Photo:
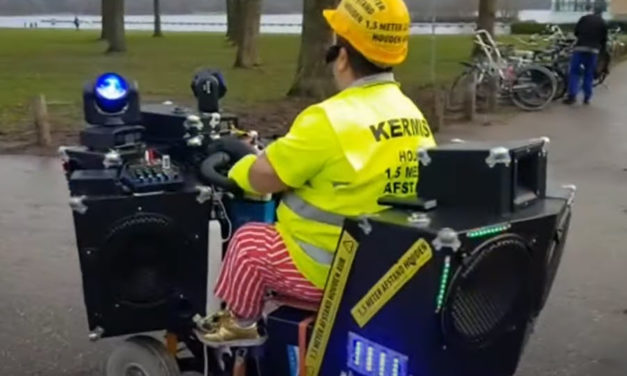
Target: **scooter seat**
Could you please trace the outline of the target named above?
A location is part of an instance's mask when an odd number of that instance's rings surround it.
[[[306,311],[311,312],[317,312],[319,308],[319,304],[301,300],[293,297],[285,296],[278,295],[271,298],[269,301],[279,306],[286,306]]]

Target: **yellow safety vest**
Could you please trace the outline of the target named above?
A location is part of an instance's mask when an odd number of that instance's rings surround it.
[[[326,167],[301,187],[285,195],[277,210],[278,221],[276,225],[299,271],[317,287],[323,288],[341,232],[344,218],[376,213],[387,208],[376,203],[382,196],[415,197],[418,180],[418,164],[417,149],[435,146],[434,138],[423,115],[413,102],[402,93],[397,83],[393,82],[393,75],[374,76],[360,85],[349,88],[335,96],[314,106],[323,110],[338,140],[347,163]]]

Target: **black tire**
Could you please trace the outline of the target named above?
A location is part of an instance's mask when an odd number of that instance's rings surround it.
[[[568,89],[568,76],[564,73],[558,69],[551,69],[555,76],[556,82],[556,91],[553,100],[559,100],[565,97],[567,93]]]
[[[145,336],[137,336],[128,339],[117,346],[106,361],[103,374],[106,376],[181,376],[179,368],[176,360],[172,355],[168,353],[165,347],[162,343],[151,337]]]
[[[469,80],[471,80],[475,70],[466,70],[459,75],[453,82],[451,86],[447,95],[446,109],[450,111],[461,111],[463,108],[465,100],[465,88]]]
[[[568,92],[568,77],[564,76],[561,72],[555,71],[555,94],[553,97],[553,101],[559,100],[565,97],[567,92]]]
[[[517,73],[517,77],[512,88],[511,98],[513,103],[518,107],[526,111],[535,111],[542,110],[552,102],[556,92],[556,79],[551,70],[539,65],[531,65],[522,68]]]
[[[608,76],[608,73],[604,72],[602,72],[596,77],[594,81],[593,86],[596,87],[603,84],[606,80]]]
[[[604,83],[607,78],[609,74],[609,69],[611,62],[611,56],[606,52],[608,51],[604,51],[599,54],[598,61],[595,73],[594,86],[598,86]]]
[[[486,74],[477,82],[475,90],[476,90],[476,106],[477,110],[484,111],[488,110],[488,106],[492,96],[496,95],[498,102],[500,95],[500,84],[501,80],[500,77],[495,76],[491,76]],[[496,89],[496,93],[492,92]],[[492,81],[496,79],[496,82]]]
[[[552,68],[556,73],[559,76],[557,85],[556,92],[554,99],[557,100],[561,99],[568,94],[569,81],[570,65],[570,60],[566,59],[563,59],[558,61],[554,64]],[[563,81],[563,86],[561,86],[560,79],[562,83]]]

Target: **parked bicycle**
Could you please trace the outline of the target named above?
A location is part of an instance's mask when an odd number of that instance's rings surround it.
[[[534,61],[543,65],[555,73],[557,84],[555,99],[560,99],[566,95],[568,84],[568,79],[570,68],[570,57],[577,38],[572,35],[566,35],[558,25],[551,25],[546,28],[547,33],[543,36],[533,35],[526,41],[518,38],[519,44],[536,48],[543,47],[539,49],[532,50],[534,54]],[[621,52],[625,45],[620,39],[622,32],[621,27],[617,27],[610,30],[606,48],[600,52],[594,79],[594,87],[604,83],[609,75],[612,62]]]
[[[552,100],[555,94],[557,86],[556,79],[552,71],[541,65],[533,62],[532,56],[518,56],[514,53],[503,54],[504,45],[499,45],[486,30],[477,30],[474,41],[478,48],[477,55],[473,61],[462,63],[466,67],[453,83],[449,91],[447,103],[447,108],[454,111],[462,109],[470,86],[475,86],[476,100],[479,107],[485,107],[490,99],[495,95],[498,101],[507,100],[523,110],[530,111],[536,111],[545,108]]]

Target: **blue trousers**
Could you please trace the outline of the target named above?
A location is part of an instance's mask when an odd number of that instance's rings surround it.
[[[583,87],[584,97],[587,101],[592,97],[594,76],[597,64],[597,54],[588,52],[574,52],[571,61],[569,79],[569,96],[572,98],[576,98],[581,88],[581,76],[583,72]]]

